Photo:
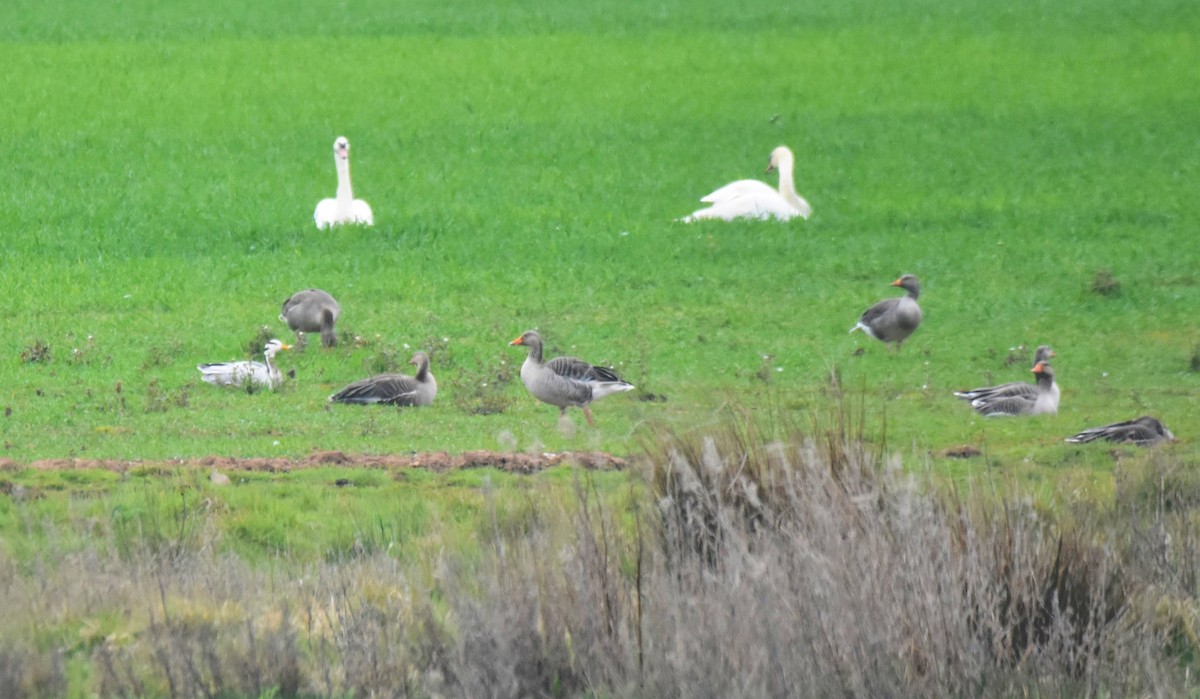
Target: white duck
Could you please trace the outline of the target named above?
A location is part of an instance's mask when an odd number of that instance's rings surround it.
[[[726,185],[704,197],[700,200],[711,205],[707,208],[698,210],[679,220],[686,222],[708,219],[732,220],[740,218],[750,218],[763,220],[772,218],[785,221],[797,216],[806,219],[813,213],[810,204],[796,192],[794,182],[794,156],[791,150],[785,146],[779,146],[772,151],[766,172],[779,170],[779,186],[777,191],[759,180],[739,180]]]
[[[335,164],[338,177],[338,184],[335,198],[321,200],[315,209],[314,218],[317,228],[322,229],[347,223],[357,223],[373,226],[373,214],[370,206],[363,200],[353,198],[351,184],[349,158],[350,144],[344,136],[338,136],[333,145]]]
[[[253,361],[238,361],[221,363],[201,364],[196,367],[202,374],[202,380],[213,385],[248,385],[253,387],[274,389],[278,387],[282,380],[282,376],[273,361],[276,354],[282,350],[287,350],[292,347],[276,339],[271,339],[264,348],[264,357],[265,363]]]
[[[560,408],[560,415],[564,416],[569,406],[581,406],[589,425],[595,425],[589,406],[590,402],[614,393],[632,390],[636,387],[623,380],[610,369],[594,365],[573,357],[558,357],[547,362],[543,362],[543,344],[539,334],[535,331],[529,330],[511,342],[511,346],[524,346],[528,348],[528,354],[519,374],[530,395],[543,402]]]

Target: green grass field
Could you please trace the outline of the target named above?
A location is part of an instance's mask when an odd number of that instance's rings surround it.
[[[472,7],[359,3],[350,12],[325,3],[41,4],[22,0],[0,9],[3,109],[0,232],[5,242],[0,289],[7,329],[0,341],[4,455],[21,465],[42,458],[168,459],[203,455],[258,456],[499,448],[633,452],[645,424],[703,428],[734,404],[791,420],[831,403],[830,376],[866,408],[870,433],[919,456],[966,442],[1015,467],[1080,464],[1084,475],[1109,468],[1097,449],[1078,457],[1060,441],[1082,427],[1149,413],[1161,416],[1183,440],[1178,450],[1194,460],[1200,377],[1200,259],[1196,151],[1200,136],[1200,12],[1188,2],[1035,3],[1019,11],[986,3],[819,3],[712,5],[514,2]],[[262,326],[286,340],[293,336],[276,318],[282,299],[311,285],[330,290],[343,304],[340,348],[282,356],[297,377],[275,395],[219,390],[200,383],[195,364],[243,357]],[[596,404],[597,429],[559,430],[554,410],[527,396],[514,373],[524,354],[506,343],[532,326],[540,328],[551,350],[611,365],[661,403],[623,395]],[[796,150],[798,187],[816,209],[809,222],[673,224],[720,183],[761,174],[770,149],[782,142]],[[1019,345],[1053,344],[1063,399],[1059,416],[1034,420],[982,421],[951,395],[952,389],[1029,377]],[[328,407],[325,397],[350,381],[406,361],[410,348],[429,348],[442,391],[430,410],[402,411]],[[902,271],[921,277],[926,322],[899,354],[847,329]],[[377,226],[318,232],[310,220],[315,202],[334,193],[329,144],[340,133],[351,138],[355,192],[374,206]],[[1115,295],[1093,292],[1098,272],[1120,283]]]

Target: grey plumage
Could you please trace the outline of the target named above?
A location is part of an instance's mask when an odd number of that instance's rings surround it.
[[[416,352],[409,363],[417,366],[416,374],[412,377],[393,373],[376,375],[350,384],[328,399],[332,402],[367,405],[376,404],[403,406],[419,406],[430,405],[436,397],[437,391],[436,381],[430,369],[429,358],[425,352]]]
[[[543,344],[539,334],[531,330],[511,342],[511,346],[526,346],[529,352],[521,370],[521,378],[529,393],[541,401],[560,408],[560,414],[564,415],[569,406],[581,407],[589,424],[595,424],[589,407],[590,403],[612,393],[633,390],[634,386],[623,380],[610,369],[593,365],[575,357],[558,357],[547,362],[543,361]]]
[[[1047,362],[1038,362],[1031,371],[1037,378],[1037,389],[1035,395],[1031,396],[1023,394],[1007,395],[991,399],[981,398],[972,401],[971,406],[980,414],[986,416],[1025,416],[1057,413],[1059,398],[1053,389],[1054,383],[1054,373],[1052,368]]]
[[[1011,382],[995,386],[978,388],[955,392],[955,396],[965,400],[973,401],[978,400],[993,401],[1008,397],[1019,396],[1036,399],[1038,392],[1037,385],[1026,382]],[[1047,362],[1056,354],[1048,345],[1041,345],[1035,350],[1034,363]],[[1060,394],[1060,389],[1055,381],[1051,389],[1055,396],[1056,402]]]
[[[1079,433],[1064,440],[1069,443],[1086,443],[1098,440],[1120,443],[1130,443],[1140,446],[1150,446],[1165,441],[1176,441],[1175,435],[1159,420],[1150,416],[1142,416],[1136,419],[1083,430]]]
[[[911,335],[920,324],[922,319],[922,312],[917,302],[920,292],[919,282],[914,275],[906,274],[890,284],[902,288],[907,292],[906,296],[886,299],[871,306],[862,314],[858,322],[850,331],[862,330],[870,336],[886,343],[891,341],[898,346]]]
[[[283,302],[279,318],[294,331],[307,333],[320,332],[323,347],[336,347],[336,337],[334,326],[340,314],[340,304],[327,292],[320,289],[308,289],[296,293]]]

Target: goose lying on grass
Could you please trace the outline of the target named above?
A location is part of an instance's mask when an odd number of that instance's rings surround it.
[[[322,345],[326,347],[336,347],[336,336],[334,330],[334,325],[340,313],[340,305],[329,293],[319,289],[308,289],[294,294],[283,302],[279,318],[289,326],[293,331],[307,333],[320,332]]]
[[[862,314],[858,322],[849,332],[852,333],[860,329],[871,337],[886,343],[893,342],[897,347],[915,331],[922,319],[922,312],[917,302],[920,292],[919,282],[914,275],[906,274],[890,284],[902,288],[907,292],[907,296],[885,299],[871,306]]]
[[[1172,432],[1159,420],[1150,416],[1143,416],[1136,419],[1088,429],[1064,440],[1069,443],[1086,443],[1098,440],[1120,443],[1131,443],[1138,446],[1151,446],[1164,441],[1177,441]]]
[[[1038,391],[1037,385],[1026,382],[1012,382],[995,386],[985,387],[955,392],[954,395],[962,399],[971,401],[980,400],[991,401],[1006,397],[1021,395],[1036,398]],[[1056,355],[1048,345],[1041,345],[1035,350],[1034,363],[1047,362]],[[1060,395],[1060,389],[1055,381],[1052,385],[1052,391],[1057,402]]]
[[[278,339],[271,339],[264,348],[264,362],[248,361],[239,361],[220,363],[201,364],[196,367],[202,373],[202,380],[213,385],[248,385],[254,387],[274,389],[281,383],[282,377],[274,362],[275,355],[280,351],[292,348]]]
[[[777,190],[758,180],[739,180],[726,185],[704,197],[700,200],[711,205],[707,208],[698,210],[680,220],[685,223],[705,219],[735,220],[740,218],[788,220],[797,216],[806,219],[811,215],[811,205],[796,193],[793,177],[794,156],[791,150],[785,146],[780,146],[772,151],[766,172],[779,171],[779,186]]]
[[[567,408],[573,406],[581,407],[589,425],[596,425],[588,404],[613,393],[633,390],[635,386],[623,380],[610,369],[593,365],[574,357],[558,357],[547,362],[543,362],[543,343],[538,332],[530,330],[511,342],[510,346],[527,346],[528,354],[520,373],[522,381],[531,395],[542,402],[559,407],[561,416],[565,416]]]
[[[972,401],[971,406],[980,414],[986,416],[1028,416],[1044,414],[1057,414],[1059,397],[1055,390],[1054,372],[1049,363],[1043,361],[1037,363],[1032,370],[1037,379],[1035,395],[1019,394],[999,397],[994,399],[980,398]]]
[[[412,357],[409,363],[418,367],[414,377],[398,374],[380,374],[351,384],[328,398],[331,402],[366,405],[377,404],[403,406],[423,406],[432,404],[437,394],[437,383],[430,369],[430,362],[426,353],[418,351]]]
[[[333,146],[338,182],[335,198],[324,199],[319,202],[314,213],[314,219],[318,229],[325,229],[335,225],[354,223],[373,225],[373,214],[370,206],[362,199],[354,199],[351,186],[349,157],[350,145],[344,136],[339,136],[335,141]]]

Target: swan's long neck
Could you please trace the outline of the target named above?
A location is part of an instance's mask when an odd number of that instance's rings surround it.
[[[802,208],[800,204],[800,199],[796,191],[794,181],[794,158],[789,154],[782,156],[778,165],[779,175],[779,194],[790,204],[798,208]]]
[[[335,165],[337,170],[338,182],[336,193],[336,200],[339,217],[346,219],[350,217],[353,199],[351,184],[349,159],[335,156]]]

